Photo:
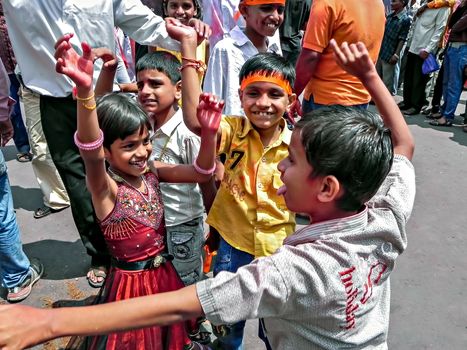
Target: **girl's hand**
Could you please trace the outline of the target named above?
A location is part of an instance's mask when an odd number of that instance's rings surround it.
[[[92,49],[92,57],[93,61],[97,60],[98,59],[102,59],[104,63],[103,64],[103,69],[106,70],[114,72],[117,69],[118,63],[117,59],[114,53],[109,48],[103,47],[99,47],[101,48],[96,48]]]
[[[197,39],[197,35],[196,31],[193,27],[184,25],[178,20],[174,18],[168,17],[165,19],[167,31],[171,38],[180,42],[184,40],[190,39],[195,40]]]
[[[224,106],[224,100],[219,101],[217,97],[211,94],[204,93],[200,95],[200,102],[197,108],[197,117],[203,131],[208,131],[214,133],[216,133],[219,127],[222,114],[222,110]]]
[[[353,43],[349,45],[347,42],[343,42],[339,49],[339,47],[333,38],[330,42],[330,46],[334,51],[334,56],[336,61],[341,68],[360,79],[363,82],[374,74],[377,74],[375,67],[364,44],[361,42],[354,44]]]
[[[77,87],[81,87],[88,88],[92,87],[93,79],[93,62],[91,49],[89,45],[84,42],[81,44],[83,52],[82,57],[76,52],[69,42],[73,35],[72,33],[63,35],[56,43],[55,46],[55,57],[57,61],[56,66],[56,71],[67,76],[75,83]]]

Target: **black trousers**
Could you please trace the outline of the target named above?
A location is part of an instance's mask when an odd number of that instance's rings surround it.
[[[84,163],[74,142],[73,135],[77,128],[77,112],[76,103],[71,97],[61,98],[41,96],[40,101],[40,109],[42,126],[52,158],[62,179],[69,196],[74,221],[87,252],[92,258],[92,265],[106,265],[110,264],[110,258],[102,232],[97,222],[90,194],[86,188]]]
[[[419,56],[410,52],[408,52],[406,67],[404,78],[403,99],[404,105],[408,108],[412,107],[419,111],[420,111],[423,106],[428,104],[426,97],[425,89],[431,75],[424,75],[422,72],[422,67],[424,60]]]

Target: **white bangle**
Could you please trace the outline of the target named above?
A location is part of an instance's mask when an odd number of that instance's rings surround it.
[[[208,169],[204,169],[198,166],[197,161],[196,159],[193,164],[194,167],[197,172],[204,175],[209,175],[213,174],[216,169],[216,162],[214,162],[214,164],[212,168]]]

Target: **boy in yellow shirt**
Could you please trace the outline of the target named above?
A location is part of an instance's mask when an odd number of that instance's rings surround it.
[[[207,223],[212,226],[219,232],[221,237],[215,265],[213,269],[215,275],[221,271],[236,272],[238,268],[251,262],[254,258],[271,255],[281,246],[284,239],[295,230],[295,215],[287,209],[284,198],[276,193],[282,184],[277,166],[280,161],[287,157],[291,134],[284,119],[284,115],[296,99],[291,88],[295,79],[295,68],[282,57],[274,54],[264,53],[252,57],[243,66],[240,72],[240,87],[239,92],[241,104],[246,116],[223,116],[218,133],[218,154],[226,154],[225,174],[207,219]],[[196,40],[183,40],[181,45],[182,59],[182,84],[183,114],[185,123],[192,132],[199,135],[201,129],[196,117],[198,105],[211,102],[217,98],[207,94],[200,95],[197,70],[202,65],[196,61]],[[243,336],[244,321],[229,327],[228,336],[219,338],[218,342],[222,349],[240,349]]]

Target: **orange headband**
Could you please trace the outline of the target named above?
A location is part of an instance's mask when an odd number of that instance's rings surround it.
[[[289,96],[292,94],[292,90],[290,84],[282,75],[278,73],[274,73],[271,75],[267,75],[268,73],[264,71],[258,71],[250,74],[241,81],[240,90],[242,91],[249,85],[256,82],[268,82],[277,85],[283,89]]]
[[[260,5],[267,4],[278,4],[285,5],[286,0],[243,0],[240,2],[248,6]]]

